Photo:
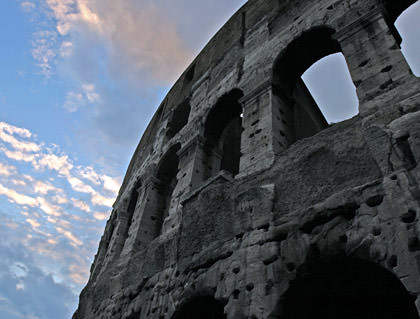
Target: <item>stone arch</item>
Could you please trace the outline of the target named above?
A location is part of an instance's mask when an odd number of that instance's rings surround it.
[[[395,28],[395,23],[398,17],[408,8],[418,0],[401,0],[397,1],[393,0],[381,0],[383,8],[385,19],[388,25],[398,44],[401,44],[402,39],[396,27]]]
[[[169,148],[160,161],[156,170],[156,194],[155,199],[156,203],[155,216],[152,216],[152,221],[154,218],[155,224],[155,228],[154,233],[156,238],[161,232],[163,223],[165,219],[170,213],[176,209],[176,205],[177,203],[173,196],[174,191],[177,185],[178,181],[177,175],[179,170],[179,158],[177,153],[181,146],[179,142]]]
[[[304,32],[290,43],[284,51],[279,54],[275,61],[273,69],[273,81],[274,107],[277,113],[274,120],[279,132],[275,132],[282,144],[287,146],[298,140],[315,134],[328,126],[328,124],[315,101],[301,78],[302,74],[316,62],[321,59],[329,55],[342,52],[339,42],[331,36],[336,32],[332,28],[324,26],[316,27]]]
[[[217,102],[208,115],[205,122],[204,133],[205,142],[204,149],[204,179],[210,178],[222,170],[226,170],[235,175],[239,172],[239,163],[241,154],[240,150],[241,146],[242,122],[242,107],[239,100],[243,95],[242,90],[235,89],[219,98]]]
[[[197,318],[204,319],[225,319],[226,315],[224,312],[224,304],[212,297],[208,296],[200,296],[192,299],[181,306],[173,315],[172,319],[193,319]]]
[[[326,319],[332,318],[355,319],[360,318],[379,319],[390,318],[413,319],[419,317],[414,301],[401,282],[391,272],[376,264],[364,260],[340,256],[321,260],[305,265],[298,269],[296,279],[292,281],[290,287],[281,301],[282,305],[281,316],[276,315],[269,318],[296,319],[310,318],[315,319],[319,318]]]

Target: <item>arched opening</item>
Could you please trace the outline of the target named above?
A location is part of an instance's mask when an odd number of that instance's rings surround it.
[[[171,138],[177,134],[188,122],[188,120],[190,112],[190,106],[189,101],[184,101],[184,102],[177,106],[170,116],[170,119],[168,123],[167,131],[167,135],[170,139]]]
[[[395,23],[400,14],[417,1],[418,0],[401,0],[397,1],[393,0],[380,0],[383,6],[384,13],[385,19],[391,31],[399,44],[401,44],[402,39],[400,35],[395,26]]]
[[[179,159],[177,153],[180,148],[180,144],[178,143],[171,147],[162,158],[158,166],[156,175],[157,181],[157,195],[155,199],[156,203],[156,214],[151,216],[151,219],[155,222],[154,233],[156,238],[161,232],[162,226],[165,219],[170,213],[172,211],[176,210],[176,206],[177,202],[173,196],[173,193],[178,182],[177,176],[179,169]]]
[[[212,109],[207,117],[205,124],[205,130],[204,134],[205,140],[204,150],[205,154],[203,162],[204,166],[204,179],[214,176],[221,170],[225,170],[235,175],[239,172],[239,163],[241,154],[240,150],[241,146],[242,122],[242,107],[238,100],[243,96],[242,91],[235,89],[221,97]]]
[[[340,44],[332,36],[335,31],[327,27],[318,27],[305,32],[300,36],[289,44],[285,51],[280,54],[275,63],[273,69],[274,117],[275,136],[277,136],[280,144],[287,146],[300,139],[311,136],[315,134],[328,126],[328,122],[323,115],[319,107],[302,79],[302,75],[316,62],[327,56],[341,52]],[[341,100],[346,98],[341,96]]]
[[[139,195],[139,191],[141,186],[141,181],[137,181],[131,193],[129,204],[127,211],[130,217],[131,216],[132,216],[134,212],[137,205]]]
[[[312,265],[308,270],[300,273],[287,292],[282,302],[284,309],[281,319],[323,319],[335,318],[387,319],[415,319],[419,318],[413,299],[399,280],[389,271],[375,264],[357,259],[345,258],[335,258]]]
[[[305,84],[315,101],[327,122],[329,123],[336,123],[350,118],[358,114],[359,101],[356,92],[356,88],[352,80],[344,55],[340,52],[329,55],[322,58],[313,64],[303,73],[302,78]]]
[[[177,311],[175,313],[172,319],[194,319],[198,318],[203,319],[223,319],[227,317],[224,313],[224,308],[223,304],[211,297],[199,297],[190,301],[185,304]]]
[[[141,185],[142,185],[140,180],[138,180],[135,184],[130,196],[129,203],[127,210],[127,224],[124,230],[124,236],[123,238],[127,239],[130,226],[131,226],[134,213],[138,203],[139,196]]]
[[[396,38],[400,43],[402,52],[413,73],[418,77],[420,77],[420,42],[417,40],[420,39],[420,1],[415,2],[415,1],[396,1],[387,3],[386,10],[390,18],[390,22],[392,22],[391,29]]]

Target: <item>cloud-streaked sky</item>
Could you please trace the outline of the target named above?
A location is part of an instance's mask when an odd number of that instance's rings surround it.
[[[119,187],[132,154],[147,123],[171,85],[215,32],[246,0],[238,0],[9,0],[0,2],[0,38],[2,42],[0,84],[0,231],[2,238],[0,245],[0,319],[46,319],[69,318],[76,308],[78,295],[87,281],[90,266]],[[329,121],[336,121],[353,115],[357,110],[357,100],[339,109],[330,106],[338,104],[336,97],[345,94],[350,102],[354,93],[342,57],[335,55],[319,62],[305,74],[305,81],[310,86],[321,84],[316,95],[322,105],[330,105]],[[403,48],[415,74],[420,75],[420,21],[420,6],[417,2],[398,22],[403,38]],[[348,83],[331,91],[331,83],[342,83]],[[351,109],[348,113],[343,113],[343,108]]]

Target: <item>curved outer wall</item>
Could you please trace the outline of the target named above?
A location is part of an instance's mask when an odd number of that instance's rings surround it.
[[[89,282],[82,292],[74,319],[102,318],[107,319],[172,318],[183,305],[200,296],[209,296],[222,304],[226,318],[282,318],[282,300],[302,267],[319,258],[340,255],[366,260],[387,270],[399,279],[420,309],[420,224],[418,215],[420,211],[419,165],[420,155],[420,81],[412,74],[399,49],[400,40],[392,22],[414,1],[349,0],[249,0],[212,39],[175,84],[160,106],[145,133],[132,159],[91,269]],[[359,99],[359,116],[314,132],[305,132],[305,138],[297,138],[304,126],[295,126],[294,141],[287,133],[288,117],[284,113],[285,103],[276,80],[283,72],[276,69],[290,44],[304,33],[318,28],[333,30],[331,38],[345,56]],[[217,143],[206,138],[206,121],[215,107],[232,128],[236,114],[229,105],[241,105],[240,156],[238,174],[215,169],[216,162],[225,161],[215,145],[230,145],[220,127],[214,127]],[[178,160],[177,173],[164,159]],[[309,114],[311,120],[320,116],[316,110]],[[171,171],[171,179],[158,175]],[[325,126],[321,119],[313,127]]]

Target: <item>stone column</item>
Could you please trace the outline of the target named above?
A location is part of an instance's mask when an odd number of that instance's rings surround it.
[[[205,141],[204,137],[198,134],[194,137],[185,145],[178,151],[178,154],[180,162],[180,170],[179,172],[180,178],[178,182],[183,191],[184,194],[189,192],[200,187],[206,178],[205,177],[206,173],[208,170],[207,156],[206,156],[204,147],[205,145]]]
[[[279,143],[280,129],[278,133],[274,131],[276,127],[275,119],[279,110],[275,105],[271,82],[267,81],[250,93],[243,97],[240,101],[244,108],[242,122],[243,130],[241,138],[241,155],[239,172],[238,177],[245,176],[251,173],[270,168],[274,161],[275,153],[282,147]]]
[[[361,104],[368,108],[378,103],[382,104],[391,102],[395,98],[403,99],[412,95],[413,91],[412,85],[405,88],[406,82],[411,82],[415,79],[401,51],[398,43],[385,20],[382,7],[379,6],[368,13],[337,31],[334,36],[339,42],[346,59],[353,81],[357,89],[357,93]],[[393,89],[398,87],[398,94]],[[375,103],[362,103],[371,101]],[[367,111],[362,108],[361,112]],[[404,89],[400,88],[404,84]]]

